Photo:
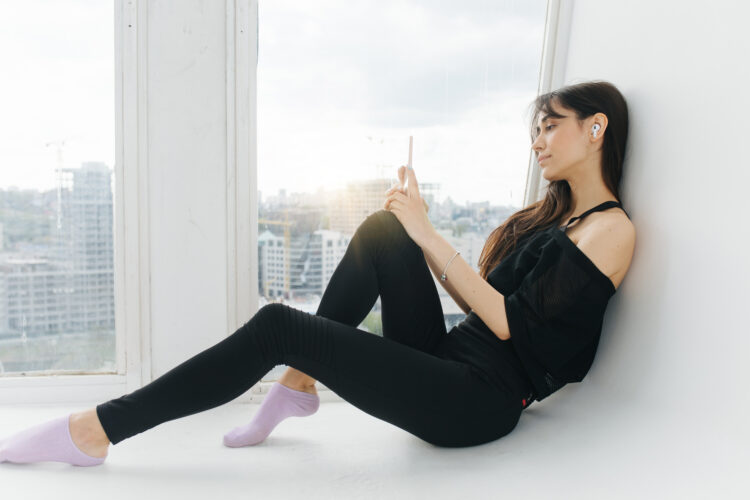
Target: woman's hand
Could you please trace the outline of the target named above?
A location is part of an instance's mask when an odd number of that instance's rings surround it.
[[[421,197],[414,170],[401,166],[398,171],[400,184],[394,186],[386,192],[386,200],[383,208],[391,212],[395,215],[414,242],[422,248],[435,231],[427,215],[429,207]],[[408,187],[405,187],[405,177],[408,177]]]

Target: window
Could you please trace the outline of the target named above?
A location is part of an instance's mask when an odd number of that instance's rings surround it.
[[[74,2],[29,0],[7,4],[1,8],[4,27],[0,34],[0,58],[3,62],[3,77],[0,81],[0,107],[3,111],[0,133],[3,139],[0,158],[3,169],[0,178],[0,375],[36,372],[115,372],[115,358],[113,237],[114,89],[114,3],[90,0]]]
[[[409,136],[414,136],[413,163],[422,194],[430,206],[429,216],[433,224],[476,269],[480,251],[490,232],[522,206],[530,153],[526,112],[537,93],[547,6],[547,1],[497,1],[433,2],[426,0],[386,0],[354,3],[342,1],[259,0],[258,119],[259,218],[279,222],[259,227],[259,234],[268,229],[277,236],[287,262],[278,272],[260,302],[281,301],[314,313],[334,267],[344,255],[349,240],[366,216],[382,208],[385,190],[395,184],[397,167],[407,163]],[[439,284],[448,329],[466,316]],[[334,246],[333,262],[319,266],[324,231],[345,244]],[[379,298],[360,328],[382,336]],[[266,276],[271,263],[260,256],[259,273]],[[285,369],[277,366],[268,377],[273,379]]]

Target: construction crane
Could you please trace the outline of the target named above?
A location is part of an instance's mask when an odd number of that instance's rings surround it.
[[[264,284],[264,297],[268,297],[268,286],[276,281],[276,278],[273,278],[269,280],[265,280],[263,286]]]
[[[66,142],[66,139],[61,141],[52,141],[45,143],[45,147],[56,146],[57,152],[57,166],[56,170],[57,178],[57,229],[60,230],[62,225],[61,222],[62,217],[61,208],[61,193],[63,181],[62,177],[63,173],[63,159],[62,152]]]
[[[295,224],[289,221],[288,210],[284,209],[284,213],[285,217],[284,221],[279,221],[268,219],[259,219],[257,223],[262,224],[284,226],[284,246],[285,250],[284,255],[284,279],[283,290],[288,296],[290,289],[290,258],[291,240],[290,227]],[[264,284],[264,291],[266,298],[268,295],[268,284],[272,281],[266,281]]]

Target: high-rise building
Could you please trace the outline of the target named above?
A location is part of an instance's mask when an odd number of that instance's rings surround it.
[[[71,290],[67,310],[69,317],[69,329],[76,332],[114,330],[114,300],[113,201],[111,185],[111,173],[105,164],[96,162],[84,162],[80,169],[64,169],[62,194],[60,202],[61,226],[57,234],[59,265],[67,271]]]
[[[8,255],[0,263],[0,336],[20,338],[63,333],[82,333],[93,332],[114,334],[113,202],[110,170],[102,163],[86,162],[78,169],[63,169],[58,193],[57,216],[53,231],[53,243],[46,256]]]
[[[330,215],[330,229],[339,231],[345,234],[354,234],[355,230],[365,219],[369,215],[383,208],[385,200],[385,193],[391,186],[391,181],[387,179],[374,179],[372,180],[351,182],[345,188],[334,195],[329,209]],[[438,195],[440,186],[435,183],[419,183],[420,194],[430,206]]]
[[[291,239],[289,249],[285,248],[283,236],[274,236],[269,230],[259,235],[259,290],[261,295],[269,299],[281,297],[286,299],[303,298],[322,295],[338,263],[346,251],[350,238],[340,232],[321,229],[311,233],[298,235]],[[285,258],[289,252],[289,269],[285,268]],[[286,295],[287,282],[289,289]]]
[[[258,287],[260,295],[268,299],[274,299],[278,297],[283,297],[286,273],[285,268],[285,261],[286,249],[284,245],[284,237],[274,235],[271,231],[267,230],[258,236]]]

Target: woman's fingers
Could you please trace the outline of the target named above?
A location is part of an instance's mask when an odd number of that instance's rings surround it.
[[[383,207],[387,209],[392,202],[397,200],[402,201],[406,198],[406,194],[401,190],[395,190],[387,196],[385,201]]]
[[[406,178],[405,177],[406,166],[400,166],[398,170],[398,175],[401,186],[402,187],[404,187]]]
[[[385,192],[385,195],[388,196],[393,193],[397,191],[401,192],[405,194],[403,189],[401,186],[397,185],[396,185],[392,187]]]
[[[390,197],[395,193],[398,192],[406,196],[407,192],[405,187],[406,175],[406,166],[401,166],[398,170],[399,184],[394,185],[385,192],[386,200],[383,205],[385,209],[388,209],[391,200],[387,198]]]

